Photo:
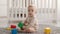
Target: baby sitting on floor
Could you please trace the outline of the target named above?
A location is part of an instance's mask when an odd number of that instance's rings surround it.
[[[28,7],[28,16],[24,22],[23,30],[21,31],[26,32],[36,32],[38,29],[38,22],[36,18],[36,14],[35,16],[36,12],[36,8],[34,6],[30,5]]]

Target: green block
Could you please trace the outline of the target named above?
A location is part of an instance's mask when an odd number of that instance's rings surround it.
[[[23,24],[24,26],[23,22],[19,22],[18,26],[19,28],[23,28]]]

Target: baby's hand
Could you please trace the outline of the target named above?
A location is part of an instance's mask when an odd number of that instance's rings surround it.
[[[27,24],[29,23],[24,23],[25,26],[29,25]]]
[[[25,26],[29,24],[28,23],[26,20],[24,23]]]
[[[25,30],[26,28],[27,27],[23,26],[22,30]]]

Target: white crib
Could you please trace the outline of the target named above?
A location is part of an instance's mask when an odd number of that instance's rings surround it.
[[[28,15],[27,12],[28,14],[28,8],[27,10],[28,5],[30,5],[31,4],[36,6],[37,8],[37,17],[40,23],[43,24],[41,23],[47,24],[51,24],[49,23],[53,24],[51,23],[56,24],[57,19],[56,21],[57,17],[57,0],[8,0],[8,13],[9,21],[13,21],[16,20],[14,21],[21,20],[25,20]]]

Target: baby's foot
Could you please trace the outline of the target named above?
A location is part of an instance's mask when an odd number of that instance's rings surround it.
[[[30,28],[25,31],[27,32],[35,32],[37,31],[33,28]]]

